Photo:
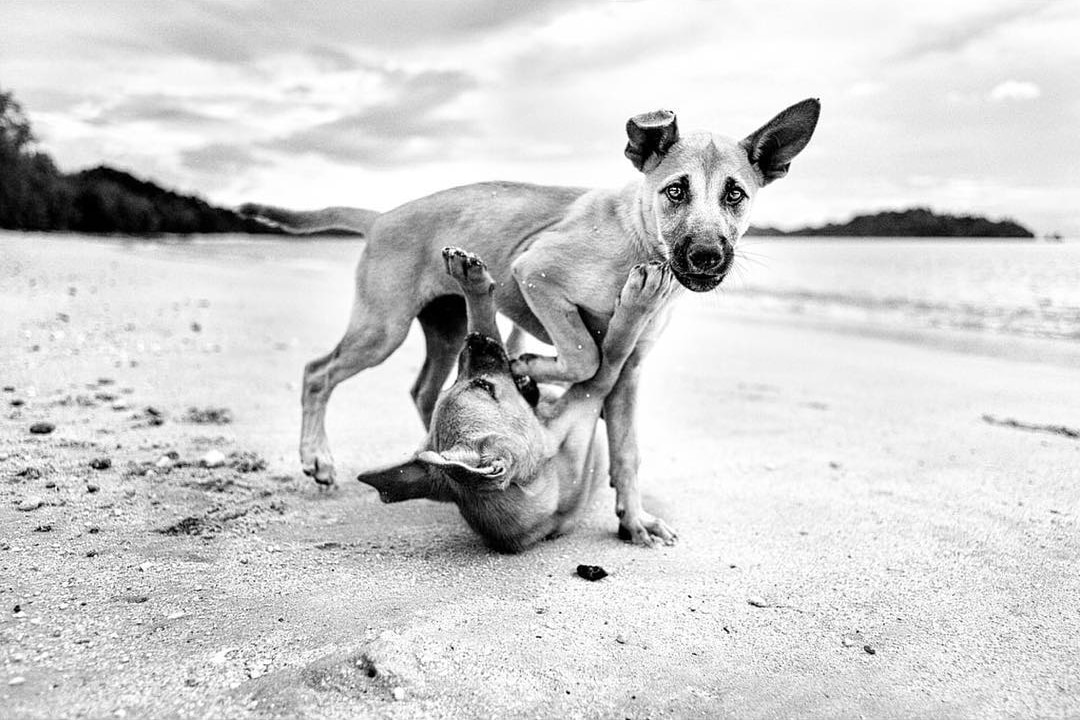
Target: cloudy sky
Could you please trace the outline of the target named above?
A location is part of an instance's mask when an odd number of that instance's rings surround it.
[[[1074,0],[908,0],[886,4],[853,0],[732,2],[725,0],[604,1],[554,0],[320,0],[4,0],[0,38],[0,87],[14,91],[33,120],[42,145],[66,171],[104,162],[225,205],[254,200],[304,208],[342,203],[382,210],[439,188],[488,178],[613,187],[633,179],[635,170],[623,156],[625,118],[656,107],[676,110],[681,125],[742,137],[785,107],[806,97],[820,97],[824,108],[816,136],[785,179],[760,194],[754,221],[786,227],[844,219],[857,212],[922,204],[940,210],[1015,217],[1038,232],[1080,233],[1080,4]]]

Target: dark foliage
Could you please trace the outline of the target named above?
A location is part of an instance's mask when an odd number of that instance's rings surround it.
[[[860,215],[845,223],[803,228],[787,232],[772,228],[752,228],[749,234],[797,237],[813,236],[836,237],[985,237],[1008,238],[1034,238],[1034,233],[1012,220],[995,221],[980,217],[937,214],[926,208],[914,208],[901,211],[889,211],[868,215]]]
[[[36,150],[30,122],[12,93],[0,90],[0,228],[6,229],[144,235],[167,233],[280,233],[276,229],[227,209],[214,207],[198,197],[182,195],[138,179],[125,172],[104,166],[71,174],[61,173],[48,155]]]

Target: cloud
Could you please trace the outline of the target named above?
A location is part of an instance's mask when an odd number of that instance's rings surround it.
[[[266,167],[268,162],[257,157],[252,149],[245,145],[222,143],[212,143],[204,146],[183,151],[180,156],[182,164],[187,168],[194,171],[214,175],[233,175],[243,173],[257,167]]]
[[[1038,98],[1041,94],[1041,89],[1037,84],[1030,82],[1012,80],[1008,80],[997,85],[991,90],[988,96],[991,100],[999,102],[1012,100],[1019,101],[1030,100]]]
[[[311,153],[339,161],[359,163],[369,166],[383,166],[408,160],[417,161],[447,155],[447,146],[472,133],[468,122],[447,112],[448,107],[476,86],[476,79],[464,72],[427,70],[413,74],[397,71],[388,74],[389,97],[366,108],[265,143],[264,147],[295,154]]]

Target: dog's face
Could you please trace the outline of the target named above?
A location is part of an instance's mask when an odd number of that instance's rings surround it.
[[[428,449],[418,455],[418,460],[464,491],[479,492],[503,489],[516,478],[528,478],[538,472],[547,455],[546,434],[530,403],[510,372],[509,362],[502,344],[476,333],[469,335],[459,360],[459,374],[454,384],[441,395],[433,414]]]
[[[643,202],[655,223],[656,237],[678,281],[692,291],[703,292],[719,286],[733,264],[735,243],[749,229],[751,205],[759,188],[786,174],[792,159],[806,146],[816,126],[820,107],[818,100],[807,100],[790,107],[743,140],[737,141],[703,132],[680,136],[674,114],[663,110],[633,117],[627,122],[628,143],[625,154],[644,173]]]

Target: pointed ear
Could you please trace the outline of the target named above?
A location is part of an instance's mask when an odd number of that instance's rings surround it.
[[[760,170],[765,185],[786,175],[791,161],[801,151],[806,147],[811,138],[819,118],[820,102],[816,99],[807,99],[784,110],[759,129],[743,140],[741,144],[747,152],[750,162]]]
[[[357,479],[361,482],[368,484],[378,490],[381,500],[385,503],[391,503],[432,497],[436,488],[428,465],[415,458],[405,463],[382,469],[360,474]]]
[[[675,113],[665,110],[659,110],[637,115],[627,121],[626,130],[629,140],[624,153],[639,171],[648,172],[657,166],[671,147],[678,141],[679,135]]]
[[[506,466],[497,459],[484,459],[474,449],[463,446],[456,446],[442,453],[429,450],[419,453],[417,459],[421,462],[438,469],[462,485],[471,486],[482,484],[499,483],[506,474]]]

